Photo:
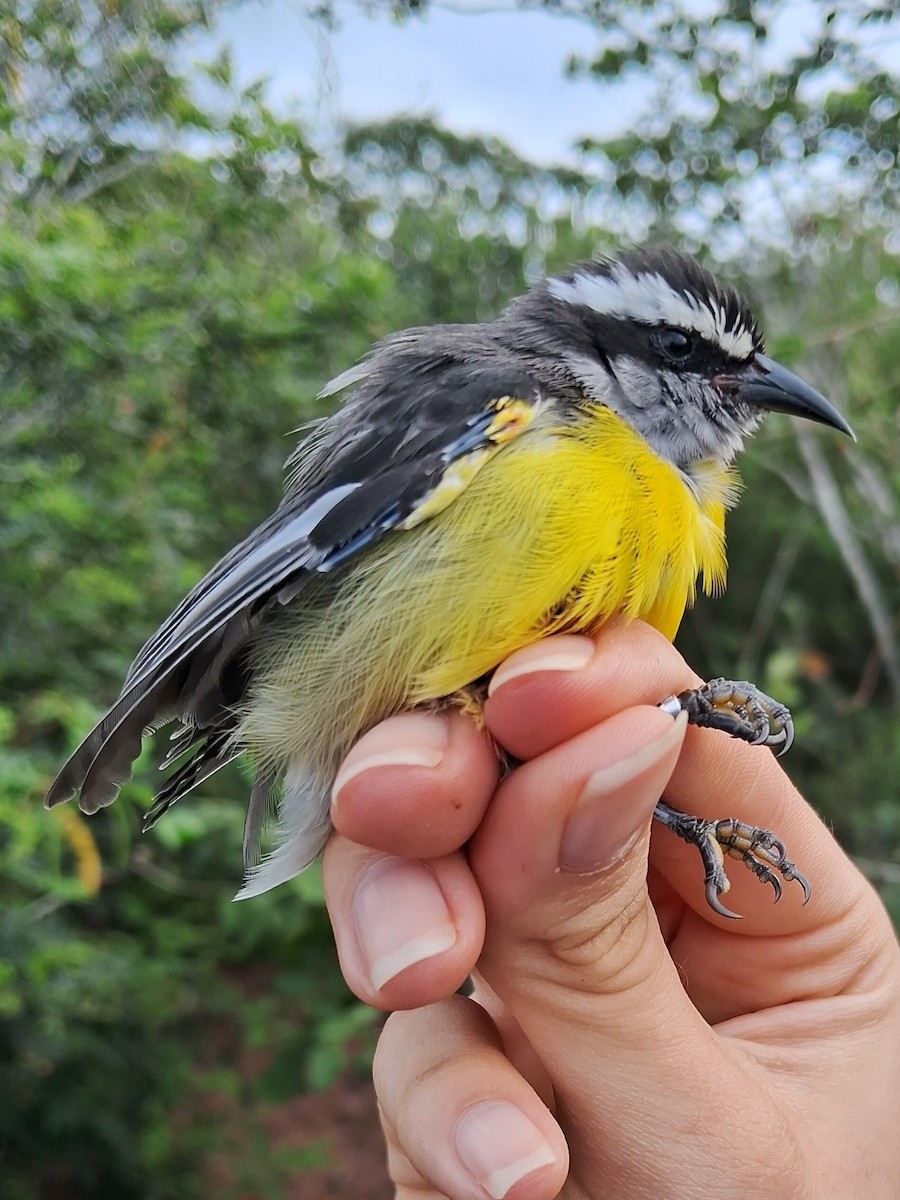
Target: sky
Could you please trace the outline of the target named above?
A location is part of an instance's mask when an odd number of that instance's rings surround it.
[[[432,118],[457,133],[500,137],[529,162],[548,165],[569,164],[585,169],[585,160],[571,149],[581,136],[604,140],[632,130],[641,111],[652,112],[653,87],[637,69],[615,84],[565,77],[565,64],[573,54],[590,61],[598,52],[598,35],[587,23],[556,14],[519,7],[526,0],[430,0],[426,12],[399,22],[386,15],[365,15],[365,0],[333,0],[341,22],[331,31],[303,14],[310,0],[245,0],[219,13],[214,31],[196,39],[190,54],[207,62],[226,46],[230,51],[239,85],[266,79],[268,103],[285,115],[296,114],[321,148],[340,143],[345,123],[373,121],[400,114]],[[769,38],[752,48],[753,58],[771,68],[809,50],[822,18],[821,0],[773,0],[767,9]],[[743,208],[744,230],[765,245],[782,239],[786,181],[760,172],[746,181]],[[888,37],[882,24],[851,24],[845,32],[895,71],[900,32]],[[679,0],[696,18],[720,10],[722,0]],[[827,199],[835,189],[817,176],[795,184]],[[847,86],[837,65],[824,86]],[[838,161],[819,164],[822,171],[841,169]],[[734,250],[723,243],[721,252],[728,257]],[[379,9],[387,8],[386,0],[375,0]],[[823,88],[822,75],[811,87]]]
[[[564,65],[572,54],[589,57],[596,49],[596,36],[585,23],[544,12],[516,9],[516,0],[443,0],[446,5],[398,23],[387,16],[368,17],[357,3],[339,3],[340,27],[329,34],[302,13],[302,0],[250,0],[220,14],[215,32],[197,44],[197,55],[208,58],[223,44],[230,48],[240,83],[269,79],[269,99],[279,110],[297,106],[307,122],[327,128],[343,120],[372,120],[400,113],[437,116],[442,123],[461,134],[496,134],[526,158],[543,165],[575,161],[570,148],[581,135],[616,136],[630,127],[645,98],[639,81],[600,86],[596,82],[564,78]],[[775,57],[801,50],[810,25],[816,23],[815,0],[792,0],[775,6],[770,46]],[[694,13],[718,8],[717,0],[688,0]],[[488,9],[473,16],[471,9]]]
[[[420,115],[435,114],[456,132],[497,135],[530,160],[548,164],[566,161],[572,142],[582,134],[623,132],[640,100],[632,85],[603,90],[590,82],[564,79],[564,65],[570,54],[591,52],[594,37],[581,24],[535,12],[492,12],[475,16],[441,10],[397,24],[386,17],[369,18],[349,6],[341,28],[327,36],[289,0],[254,0],[222,15],[209,45],[229,44],[241,83],[267,76],[270,81],[269,98],[278,109],[299,101],[300,112],[326,122],[343,118],[369,120],[402,112]],[[209,48],[204,41],[197,49],[203,53]]]

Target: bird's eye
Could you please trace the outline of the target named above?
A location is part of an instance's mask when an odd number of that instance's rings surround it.
[[[670,327],[666,327],[658,331],[654,336],[656,345],[665,357],[673,361],[683,361],[689,356],[694,347],[693,337],[682,330]]]

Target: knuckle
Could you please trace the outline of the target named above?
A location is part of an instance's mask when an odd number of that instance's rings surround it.
[[[635,961],[646,938],[649,918],[646,889],[642,880],[627,897],[616,896],[616,907],[589,906],[570,917],[553,935],[546,945],[553,962],[563,968],[581,971],[590,966],[592,985],[600,982],[617,989],[617,983]]]
[[[614,906],[611,902],[584,905],[583,895],[577,910],[563,911],[539,933],[525,934],[524,943],[519,945],[517,970],[513,975],[497,960],[488,945],[485,958],[485,973],[489,979],[502,977],[519,979],[517,986],[532,992],[544,991],[558,996],[560,990],[594,996],[620,994],[639,988],[646,981],[656,959],[647,949],[656,945],[653,939],[654,926],[644,880],[641,876],[627,893],[617,888]]]

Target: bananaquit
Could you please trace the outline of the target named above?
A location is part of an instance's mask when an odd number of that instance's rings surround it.
[[[278,508],[212,569],[164,622],[134,659],[119,698],[63,768],[47,795],[50,806],[75,794],[88,814],[112,802],[139,752],[144,734],[174,720],[180,723],[164,765],[179,763],[145,816],[147,829],[175,802],[239,754],[248,752],[256,772],[245,821],[243,898],[262,893],[305,869],[329,837],[329,790],[342,759],[360,734],[390,714],[418,706],[479,705],[492,669],[516,649],[556,632],[591,632],[614,614],[643,619],[671,640],[700,580],[706,593],[722,587],[725,577],[724,515],[737,493],[733,459],[768,409],[813,419],[852,435],[848,424],[820,394],[766,356],[757,325],[744,300],[687,256],[653,247],[590,262],[541,282],[490,323],[416,328],[390,335],[325,390],[345,400],[291,455],[286,495]],[[780,895],[782,877],[809,887],[774,835],[736,820],[702,821],[660,803],[654,816],[701,850],[710,905],[725,915],[723,854],[741,859]],[[749,684],[718,681],[662,703],[692,720],[783,751],[793,737],[789,712]],[[270,812],[277,812],[274,850],[262,855],[260,840]]]

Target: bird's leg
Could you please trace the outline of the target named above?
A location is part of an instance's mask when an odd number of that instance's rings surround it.
[[[664,801],[658,802],[653,817],[686,842],[696,846],[703,862],[706,899],[712,909],[721,915],[739,920],[739,915],[726,908],[719,898],[731,888],[724,866],[726,855],[743,862],[761,882],[772,885],[776,901],[782,896],[781,880],[799,882],[806,903],[810,895],[810,884],[787,855],[783,842],[773,833],[734,818],[707,820],[679,811]],[[686,710],[689,723],[698,727],[719,729],[751,744],[768,746],[780,756],[793,744],[793,724],[789,709],[748,682],[716,679],[698,688],[668,697],[659,706],[674,715]],[[467,714],[483,731],[487,681],[484,677],[441,701],[439,707],[453,707]],[[516,760],[497,747],[504,775],[516,765]]]
[[[803,890],[805,903],[810,897],[810,884],[786,854],[784,844],[773,833],[736,819],[706,820],[680,812],[661,800],[654,812],[654,818],[699,850],[705,871],[704,881],[707,903],[720,915],[738,919],[739,915],[728,910],[718,898],[731,888],[724,866],[725,855],[742,861],[761,881],[772,885],[776,902],[782,895],[781,879],[798,882]],[[668,697],[658,706],[675,715],[685,710],[689,723],[698,727],[718,729],[753,745],[767,745],[781,756],[793,743],[793,724],[789,710],[748,682],[715,679],[699,688]]]
[[[784,844],[771,832],[732,818],[720,820],[706,820],[680,812],[662,800],[656,806],[653,816],[683,840],[697,847],[705,870],[704,883],[707,901],[711,908],[722,916],[739,919],[739,915],[726,908],[718,898],[730,889],[730,883],[724,868],[725,855],[742,861],[761,881],[772,885],[776,901],[782,896],[780,877],[787,881],[798,881],[803,891],[805,904],[811,893],[809,883],[793,862],[787,858]]]
[[[484,731],[486,727],[484,715],[484,707],[487,697],[487,679],[481,679],[458,690],[440,702],[440,707],[456,709],[472,719],[479,731]]]

